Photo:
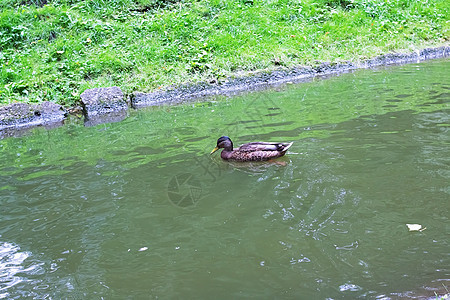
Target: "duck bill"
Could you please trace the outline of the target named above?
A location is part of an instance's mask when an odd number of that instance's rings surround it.
[[[212,154],[218,150],[220,148],[216,146],[211,152],[210,154]]]

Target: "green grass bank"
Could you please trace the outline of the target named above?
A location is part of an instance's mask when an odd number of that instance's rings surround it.
[[[427,47],[445,44],[449,41],[449,0],[216,0],[91,0],[87,1],[67,0],[0,0],[0,105],[16,102],[37,103],[45,100],[68,106],[75,105],[84,89],[117,85],[126,93],[137,91],[147,92],[173,85],[203,81],[218,81],[229,76],[240,75],[255,71],[331,62],[357,61],[394,51],[409,52]]]

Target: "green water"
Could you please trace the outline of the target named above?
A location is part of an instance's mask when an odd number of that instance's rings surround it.
[[[23,137],[0,140],[0,298],[15,299],[237,299],[301,299],[412,298],[444,293],[449,284],[449,234],[448,202],[450,198],[449,141],[450,59],[372,70],[363,70],[339,76],[231,98],[219,97],[203,102],[133,111],[125,121],[86,128],[76,122],[51,130],[38,129]],[[259,140],[295,142],[289,152],[277,163],[232,164],[221,161],[219,154],[208,155],[221,135],[229,135],[236,144]],[[406,223],[417,223],[427,228],[421,232],[409,232]]]

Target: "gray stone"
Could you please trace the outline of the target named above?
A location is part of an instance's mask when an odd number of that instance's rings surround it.
[[[176,92],[167,91],[163,92],[156,92],[150,93],[134,92],[131,96],[131,106],[136,109],[148,106],[156,106],[166,104],[175,104],[179,102],[180,95]]]
[[[0,126],[7,126],[11,124],[15,124],[23,122],[26,119],[32,118],[34,115],[34,111],[33,106],[28,104],[22,103],[14,103],[0,108]]]
[[[123,93],[119,87],[107,87],[105,88],[99,88],[89,89],[85,91],[80,95],[81,99],[81,103],[83,108],[83,112],[87,120],[93,121],[93,119],[98,118],[102,118],[102,115],[105,115],[111,113],[117,114],[119,112],[124,112],[125,114],[128,109],[128,106]]]
[[[51,128],[62,125],[67,115],[67,113],[62,106],[54,103],[45,101],[39,104],[35,104],[15,103],[0,107],[0,138],[12,135],[11,132],[18,131],[23,131],[33,127],[40,126]]]

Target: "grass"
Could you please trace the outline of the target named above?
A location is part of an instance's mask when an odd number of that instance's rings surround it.
[[[168,86],[222,78],[253,71],[300,65],[314,65],[321,61],[335,62],[360,60],[391,51],[408,51],[447,43],[449,39],[449,0],[204,0],[54,0],[0,0],[0,105],[15,102],[32,102],[51,101],[64,105],[74,105],[83,91],[88,88],[117,85],[128,94],[137,90],[145,92]]]

